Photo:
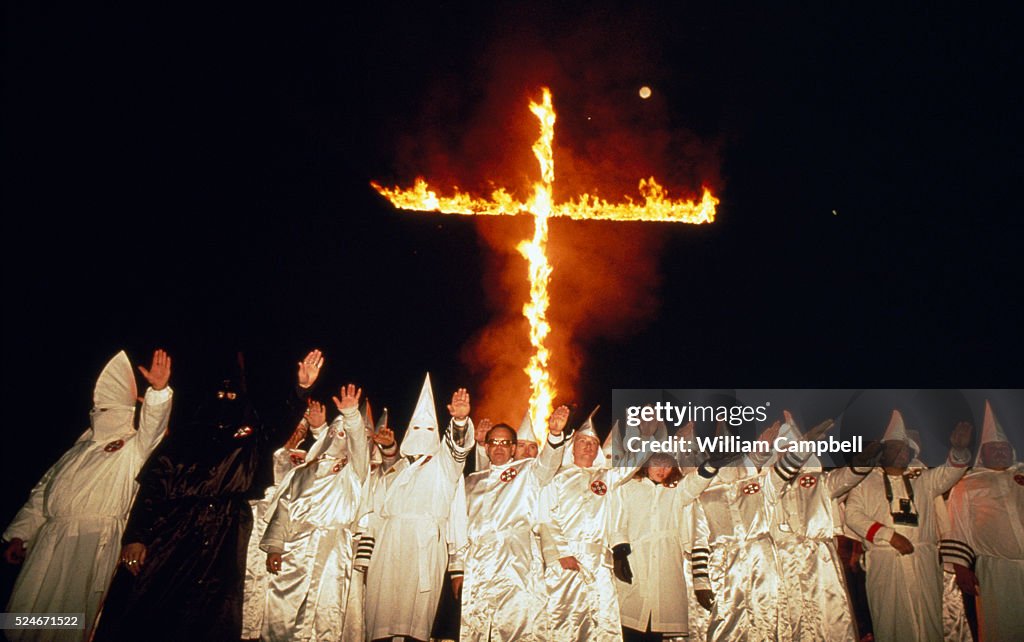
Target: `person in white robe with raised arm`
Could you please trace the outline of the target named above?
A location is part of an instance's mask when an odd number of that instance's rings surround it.
[[[362,391],[349,383],[334,400],[340,414],[312,448],[307,462],[293,470],[268,509],[269,521],[261,545],[267,553],[267,571],[273,575],[269,580],[268,605],[261,639],[271,642],[301,640],[342,640],[358,642],[358,637],[346,635],[348,630],[361,631],[361,627],[347,622],[351,619],[362,619],[362,613],[347,613],[348,589],[353,573],[353,534],[358,516],[362,487],[369,470],[369,452],[364,423],[357,406]]]
[[[637,468],[624,467],[608,468],[593,421],[596,408],[571,437],[571,449],[565,449],[562,468],[542,492],[540,533],[548,600],[546,616],[549,620],[550,640],[557,642],[622,640],[617,593],[613,580],[611,540],[618,508],[614,491],[617,486],[630,478]]]
[[[465,389],[456,390],[448,407],[452,418],[441,442],[429,374],[425,381],[414,413],[400,446],[401,458],[383,478],[377,489],[382,495],[380,509],[368,532],[375,544],[368,566],[365,601],[367,636],[372,640],[400,637],[427,640],[437,610],[448,560],[448,523],[454,498],[469,450],[473,447],[473,425],[469,418],[470,396]]]
[[[818,457],[786,453],[779,461],[788,474],[803,467],[781,490],[773,515],[771,534],[775,542],[788,606],[792,640],[819,640],[823,642],[849,642],[858,640],[854,616],[846,586],[842,563],[836,547],[836,517],[833,511],[834,499],[844,495],[864,479],[873,469],[867,463],[880,452],[881,444],[874,442],[859,454],[851,466],[845,466],[824,472]],[[788,409],[779,434],[780,441],[788,445],[802,440],[801,431]]]
[[[5,611],[37,614],[84,613],[83,629],[6,630],[9,640],[88,640],[120,556],[120,541],[128,513],[137,491],[136,477],[145,461],[166,433],[171,406],[172,391],[168,386],[172,359],[162,350],[155,351],[150,369],[138,368],[150,385],[144,396],[137,431],[134,426],[137,398],[135,374],[126,354],[122,350],[107,363],[96,382],[90,416],[91,427],[82,434],[74,445],[46,472],[2,536],[9,543],[4,555],[9,563],[25,559]]]
[[[944,560],[953,564],[959,586],[965,595],[977,596],[980,642],[1024,640],[1024,466],[1017,459],[1014,447],[1009,441],[990,404],[986,401],[981,443],[974,468],[952,489],[948,504],[951,521],[950,533],[942,545]]]
[[[918,475],[908,474],[911,452],[902,414],[895,410],[883,437],[881,465],[849,493],[846,503],[846,521],[848,526],[864,543],[867,594],[875,639],[881,642],[912,640],[939,642],[943,640],[943,586],[934,500],[952,487],[964,474],[970,459],[969,445],[973,428],[968,422],[959,422],[950,436],[951,449],[945,465],[925,470]]]
[[[546,607],[546,594],[542,576],[536,575],[534,529],[537,524],[537,501],[540,490],[553,478],[561,463],[563,438],[562,432],[569,415],[569,407],[563,406],[554,411],[548,423],[549,436],[544,449],[534,458],[515,459],[518,436],[509,425],[501,424],[491,427],[485,439],[489,468],[472,474],[466,480],[467,529],[464,547],[456,553],[452,568],[463,570],[464,575],[453,574],[454,592],[461,600],[460,640],[467,642],[533,641],[544,642],[549,638],[541,614]]]
[[[267,524],[264,516],[282,481],[293,468],[305,462],[307,452],[298,448],[308,431],[317,436],[327,427],[322,404],[310,400],[310,407],[283,447],[275,451],[272,456],[273,484],[266,489],[263,498],[249,501],[254,516],[253,527],[247,550],[244,591],[243,595],[242,640],[254,640],[260,638],[267,606],[268,574],[266,567],[266,557],[260,546]],[[318,428],[309,429],[311,421],[316,424]]]

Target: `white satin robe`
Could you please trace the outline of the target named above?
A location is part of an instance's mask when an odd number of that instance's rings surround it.
[[[772,535],[775,542],[789,607],[789,615],[793,640],[851,641],[859,639],[841,561],[836,546],[836,518],[834,514],[835,499],[847,493],[870,472],[870,468],[858,472],[848,466],[826,472],[810,470],[802,471],[783,487],[774,514]]]
[[[541,616],[546,606],[546,590],[541,576],[537,574],[539,549],[535,542],[534,529],[538,522],[537,505],[541,488],[551,481],[561,464],[563,448],[546,444],[536,458],[514,461],[500,466],[492,463],[487,469],[471,474],[466,481],[467,525],[466,546],[456,554],[453,567],[465,570],[461,599],[460,640],[486,642],[528,640],[547,641],[546,618]]]
[[[358,642],[362,615],[347,610],[349,584],[353,574],[353,535],[358,517],[362,486],[368,474],[369,456],[364,423],[357,409],[349,409],[341,414],[348,446],[348,463],[324,455],[295,469],[271,517],[261,544],[262,549],[269,552],[283,552],[281,572],[268,578],[267,607],[261,639],[270,642],[300,640],[347,641]]]
[[[553,642],[622,640],[617,593],[612,575],[611,540],[618,509],[616,487],[635,472],[635,468],[581,468],[573,464],[562,468],[542,492],[542,524],[540,529],[548,599],[547,613],[550,624],[550,638]],[[558,560],[571,555],[578,560],[581,571],[564,570]]]
[[[949,539],[943,543],[946,559],[970,568],[973,563],[980,587],[978,600],[981,642],[1008,640],[1024,640],[1024,465],[1018,463],[1004,471],[976,467],[953,488],[947,504],[951,521]]]
[[[139,419],[139,428],[97,442],[91,441],[91,428],[46,472],[2,536],[4,540],[19,538],[25,541],[28,553],[5,611],[28,613],[84,613],[85,630],[5,630],[9,640],[69,641],[89,639],[103,598],[118,563],[126,518],[137,491],[136,477],[149,455],[162,439],[167,427],[173,394],[170,388],[157,391],[151,388],[146,392]]]
[[[777,467],[763,468],[760,473],[750,466],[730,465],[721,469],[716,478],[695,505],[694,589],[712,589],[715,599],[708,629],[708,640],[750,641],[791,639],[791,628],[782,577],[775,546],[770,534],[774,508],[781,488],[787,481],[777,473]],[[709,554],[698,555],[699,550],[710,550]]]

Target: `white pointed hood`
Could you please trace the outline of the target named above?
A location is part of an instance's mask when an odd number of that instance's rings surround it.
[[[531,441],[539,445],[539,441],[533,428],[532,422],[529,411],[528,409],[523,418],[516,434],[517,441],[522,442],[526,442]]]
[[[597,441],[598,446],[596,456],[590,468],[601,468],[606,467],[609,463],[606,458],[601,447],[601,441],[597,433],[592,419],[601,406],[596,406],[580,427],[576,429],[568,443],[562,447],[566,449],[563,455],[563,466],[570,466],[574,463],[573,446],[577,438],[582,437],[590,437]]]
[[[123,349],[109,361],[101,372],[97,380],[93,395],[93,408],[90,413],[90,421],[92,428],[91,440],[101,442],[133,431],[133,421],[138,393],[133,368]]]
[[[336,459],[341,459],[347,456],[347,438],[343,424],[344,418],[340,413],[329,425],[328,429],[322,431],[307,455],[307,461],[313,461],[322,455]]]
[[[881,442],[894,441],[901,441],[911,444],[907,434],[903,417],[899,410],[893,410],[890,421],[882,438]]]
[[[427,373],[417,404],[400,446],[401,456],[431,455],[437,452],[440,446],[439,427],[434,402],[434,398],[429,373]]]
[[[984,444],[996,442],[1005,442],[1009,443],[1003,428],[996,417],[989,401],[985,401],[985,411],[982,428],[980,441],[974,465],[976,467],[981,466],[981,451]],[[1016,452],[1014,448],[1013,461],[1017,461]]]

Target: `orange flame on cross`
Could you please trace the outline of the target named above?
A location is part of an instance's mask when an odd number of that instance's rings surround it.
[[[547,287],[553,270],[547,258],[548,223],[550,217],[563,217],[579,220],[651,221],[699,224],[713,222],[719,200],[705,187],[700,201],[670,199],[667,192],[653,177],[638,182],[643,201],[635,202],[627,196],[624,203],[611,203],[587,193],[560,205],[553,203],[552,186],[554,179],[553,147],[555,115],[549,88],[543,88],[541,103],[530,102],[530,109],[540,122],[540,135],[532,148],[541,168],[541,181],[534,183],[533,196],[525,203],[519,202],[503,187],[494,191],[489,199],[478,198],[454,188],[453,196],[439,196],[423,178],[417,178],[412,188],[385,188],[375,182],[370,183],[373,188],[400,209],[468,215],[513,215],[528,213],[534,216],[535,227],[533,238],[519,243],[517,249],[529,264],[530,300],[523,305],[523,314],[530,324],[530,341],[535,351],[524,370],[531,382],[529,413],[535,430],[546,426],[552,412],[556,389],[549,371],[550,352],[544,343],[551,330],[547,317],[549,302]]]

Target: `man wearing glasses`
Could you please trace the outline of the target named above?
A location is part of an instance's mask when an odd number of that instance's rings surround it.
[[[453,562],[453,590],[461,598],[461,640],[542,640],[548,638],[538,615],[545,609],[546,595],[542,579],[535,571],[534,559],[538,553],[533,531],[537,521],[536,505],[540,489],[554,477],[562,458],[563,430],[569,415],[569,407],[563,406],[555,410],[549,421],[547,443],[536,458],[514,459],[517,442],[516,431],[506,424],[497,424],[488,431],[484,444],[491,466],[486,470],[471,474],[466,481],[466,500],[468,516],[466,535],[467,544],[455,554]],[[463,566],[465,581],[455,573]]]

